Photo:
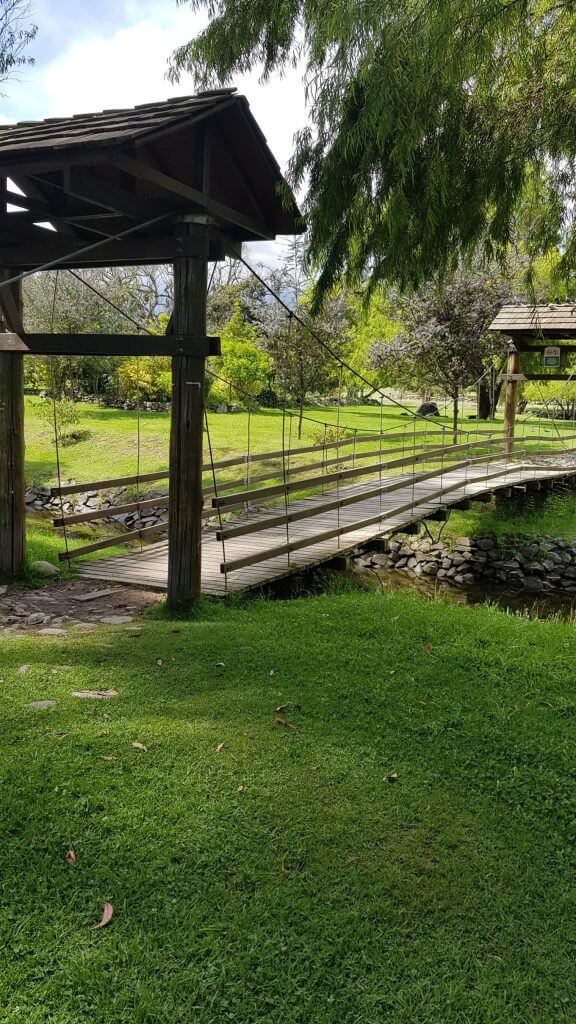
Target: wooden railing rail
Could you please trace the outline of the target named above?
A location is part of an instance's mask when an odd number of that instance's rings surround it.
[[[471,484],[490,480],[520,470],[522,466],[516,465],[498,470],[490,474],[483,474],[439,489],[431,493],[392,509],[364,519],[345,524],[333,529],[271,548],[240,558],[221,563],[220,568],[221,573],[229,573],[253,564],[294,552],[308,546],[321,543],[350,532],[378,524],[403,512],[435,500],[454,491],[463,490]],[[511,456],[503,456],[499,453],[500,458],[508,458]]]

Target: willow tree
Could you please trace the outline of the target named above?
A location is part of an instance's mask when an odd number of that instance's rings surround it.
[[[558,270],[566,276],[576,265],[576,238],[573,197],[576,150],[576,6],[569,0],[410,0],[302,0],[180,0],[210,15],[209,27],[173,53],[171,68],[173,79],[190,70],[199,84],[221,84],[248,70],[259,67],[264,78],[297,62],[303,64],[310,120],[297,135],[291,170],[294,185],[306,188],[305,213],[310,229],[310,256],[321,269],[316,288],[316,303],[343,277],[352,286],[367,280],[371,288],[384,279],[406,287],[457,265],[463,256],[483,247],[490,256],[504,252],[521,218],[529,252],[536,255],[562,240],[564,254]]]

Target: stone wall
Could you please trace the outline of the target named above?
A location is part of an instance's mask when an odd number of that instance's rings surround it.
[[[420,577],[436,578],[459,585],[492,584],[526,589],[534,592],[553,589],[576,593],[576,545],[557,538],[546,537],[536,541],[510,536],[497,538],[488,536],[480,539],[460,538],[453,545],[410,537],[396,537],[388,541],[388,553],[365,552],[360,558],[360,565],[369,568],[381,568],[408,573]]]
[[[152,526],[168,522],[168,509],[162,507],[156,508],[148,507],[139,514],[137,510],[129,513],[114,514],[113,506],[128,503],[135,500],[133,488],[130,492],[125,486],[109,492],[99,491],[89,491],[72,495],[63,499],[62,506],[65,515],[81,514],[87,512],[110,508],[110,515],[99,521],[103,524],[112,524],[127,531]],[[49,487],[40,486],[33,488],[29,488],[26,493],[26,506],[29,511],[47,515],[53,518],[59,517],[61,508],[60,499],[51,496]],[[167,492],[162,490],[152,491],[146,490],[146,496],[142,495],[142,500],[158,497],[164,497]]]

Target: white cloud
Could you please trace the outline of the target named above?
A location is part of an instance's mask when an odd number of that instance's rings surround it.
[[[176,85],[171,85],[166,78],[167,62],[172,51],[202,28],[205,18],[186,9],[160,5],[144,7],[147,16],[142,19],[142,5],[134,4],[133,11],[140,9],[140,19],[129,26],[78,41],[69,43],[58,56],[45,65],[38,64],[18,87],[18,120],[64,116],[109,108],[134,106],[192,92],[194,87],[188,75]],[[234,83],[248,98],[253,112],[281,166],[285,169],[291,153],[294,133],[303,125],[305,117],[304,96],[300,71],[291,69],[283,79],[278,77],[264,85],[259,85],[257,73],[241,76]]]

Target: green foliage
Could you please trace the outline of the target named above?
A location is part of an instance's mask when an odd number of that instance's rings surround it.
[[[391,341],[397,334],[401,326],[389,297],[385,293],[383,289],[377,289],[372,294],[367,304],[362,293],[348,292],[345,297],[349,320],[348,337],[345,352],[345,359],[355,371],[383,386],[397,383],[394,368],[379,365],[377,374],[374,373],[374,366],[371,357],[374,346]],[[358,387],[358,377],[345,370],[345,381],[349,387]],[[404,385],[408,387],[409,381],[403,380]]]
[[[396,302],[396,315],[402,329],[389,341],[377,342],[372,347],[371,356],[374,366],[386,368],[401,381],[408,376],[424,389],[432,389],[444,395],[454,396],[460,388],[471,386],[481,377],[489,363],[506,351],[501,335],[488,333],[487,328],[503,303],[511,300],[513,294],[510,283],[493,268],[489,270],[459,270],[443,282],[433,279],[416,292],[398,296]]]
[[[59,442],[66,444],[80,439],[81,431],[78,429],[80,425],[80,413],[76,404],[69,399],[63,398],[59,400],[45,399],[35,403],[41,421],[45,426],[52,440],[55,444],[54,431]]]
[[[30,66],[34,64],[34,59],[26,53],[26,49],[35,38],[37,33],[37,25],[27,23],[31,10],[31,5],[25,0],[3,0],[0,9],[0,82],[4,82],[14,77],[21,68]]]
[[[259,347],[262,343],[255,327],[244,319],[240,303],[236,303],[231,319],[226,323],[221,332],[222,355],[215,363],[214,372],[224,380],[213,380],[210,387],[209,400],[213,402],[224,402],[231,401],[243,403],[250,399],[246,396],[255,397],[262,389],[270,373],[271,367],[270,359]]]
[[[149,356],[127,358],[122,361],[118,369],[118,377],[119,393],[121,398],[132,403],[145,400],[164,402],[169,400],[171,395],[171,357]]]
[[[466,0],[439,3],[379,0],[334,0],[329,4],[308,0],[289,0],[273,4],[252,0],[188,0],[194,10],[206,9],[210,16],[207,27],[173,54],[172,75],[190,71],[198,82],[225,82],[257,66],[266,77],[299,59],[305,65],[310,125],[299,133],[292,165],[292,183],[308,187],[304,211],[310,228],[310,256],[322,269],[315,300],[329,294],[343,274],[354,287],[369,276],[371,288],[384,279],[408,286],[455,267],[463,254],[474,253],[480,244],[487,255],[504,254],[519,224],[525,235],[526,251],[531,258],[562,242],[564,251],[557,270],[566,280],[576,264],[576,235],[571,210],[576,139],[576,11],[569,0]]]
[[[523,401],[549,407],[551,412],[557,411],[564,415],[569,414],[576,417],[576,379],[567,381],[530,381],[523,384],[522,395]]]

